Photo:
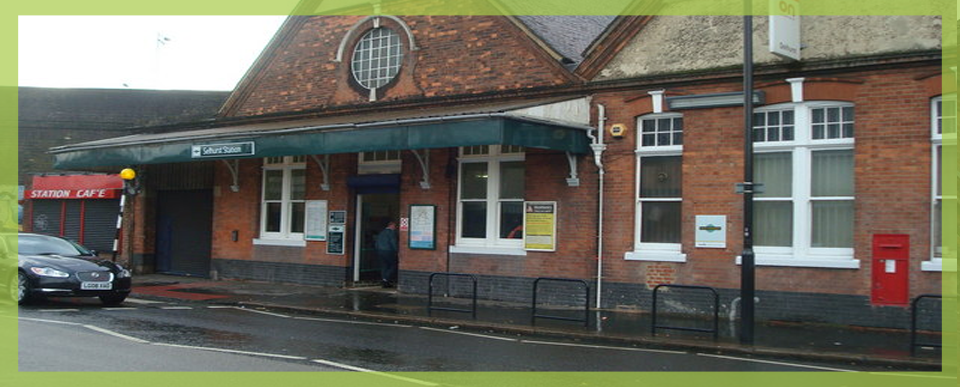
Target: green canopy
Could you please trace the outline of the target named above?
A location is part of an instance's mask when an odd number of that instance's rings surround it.
[[[256,158],[293,155],[312,155],[387,150],[405,150],[487,145],[513,145],[582,154],[589,153],[588,125],[508,113],[497,112],[476,114],[443,115],[424,118],[406,118],[357,123],[359,117],[345,117],[305,126],[276,123],[272,125],[248,125],[163,133],[134,135],[59,147],[50,149],[55,158],[54,167],[60,169],[79,169],[112,166],[186,162],[219,159]]]

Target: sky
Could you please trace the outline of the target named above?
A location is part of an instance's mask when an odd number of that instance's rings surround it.
[[[18,16],[18,86],[69,88],[116,88],[182,90],[232,90],[282,24],[285,16]]]

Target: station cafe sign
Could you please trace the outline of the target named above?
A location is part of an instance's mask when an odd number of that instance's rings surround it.
[[[75,175],[53,176],[37,176],[33,177],[32,189],[25,191],[24,198],[30,200],[59,199],[114,199],[120,197],[123,186],[123,182],[119,175]]]

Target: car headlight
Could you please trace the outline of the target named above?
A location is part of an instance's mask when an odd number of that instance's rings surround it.
[[[41,276],[50,277],[61,278],[65,278],[69,277],[69,274],[52,268],[46,267],[33,267],[29,269],[34,273]]]
[[[131,273],[129,270],[121,268],[117,275],[117,278],[127,278],[131,277]]]

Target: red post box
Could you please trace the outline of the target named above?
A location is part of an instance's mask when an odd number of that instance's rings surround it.
[[[872,283],[871,302],[875,305],[885,305],[906,306],[909,302],[909,235],[903,234],[874,234],[872,248]]]

